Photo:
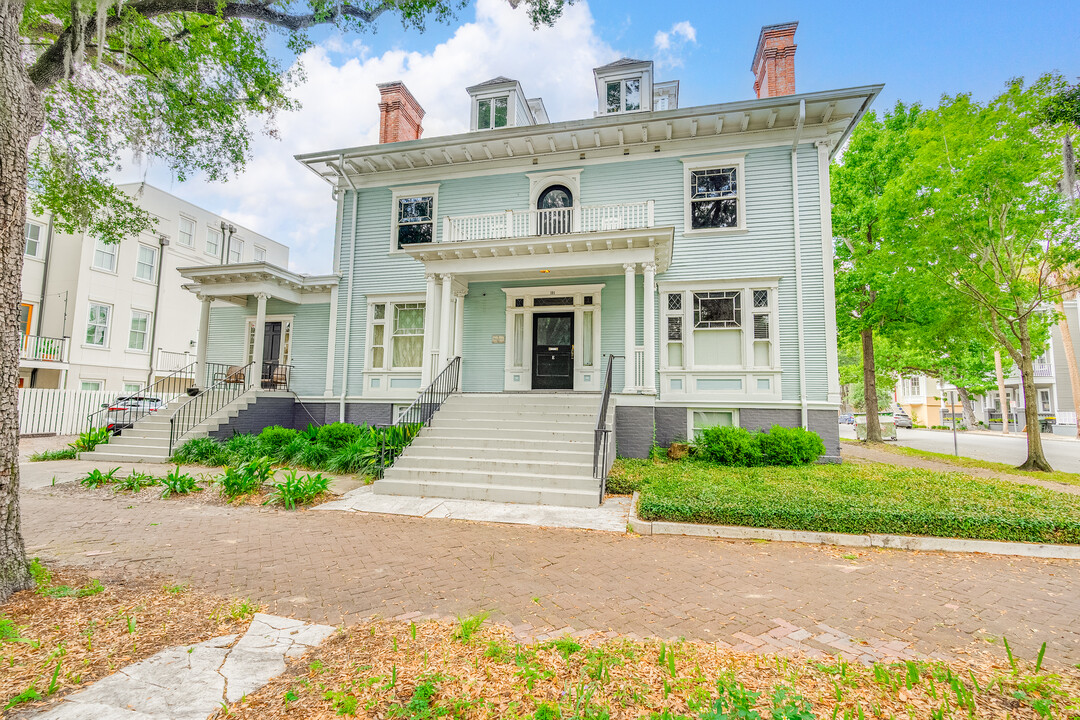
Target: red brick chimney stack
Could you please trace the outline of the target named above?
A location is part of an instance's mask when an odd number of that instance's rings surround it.
[[[798,22],[792,22],[765,26],[762,27],[751,69],[755,77],[754,89],[758,98],[764,98],[795,94],[795,82],[794,59],[796,48],[794,37]]]
[[[423,131],[421,123],[425,113],[421,106],[401,81],[378,84],[381,97],[379,105],[380,113],[380,144],[419,139]]]

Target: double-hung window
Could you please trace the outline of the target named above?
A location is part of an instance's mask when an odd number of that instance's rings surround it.
[[[187,247],[194,247],[195,227],[195,221],[188,217],[180,215],[178,227],[178,241],[180,245]]]
[[[684,195],[684,233],[693,235],[720,232],[740,231],[746,229],[745,175],[743,158],[736,156],[714,156],[709,158],[687,158],[683,160],[685,176]]]
[[[223,238],[221,230],[217,228],[208,227],[206,236],[205,253],[215,257],[220,257],[221,245]]]
[[[636,111],[641,109],[641,77],[635,77],[618,80],[613,80],[606,83],[606,109],[608,113]]]
[[[508,123],[508,96],[490,98],[477,100],[477,129],[491,129],[505,127]]]
[[[88,307],[88,319],[85,340],[85,345],[100,347],[106,347],[108,343],[110,321],[111,317],[111,306],[99,303],[90,303]]]
[[[370,305],[369,309],[371,330],[369,342],[369,369],[376,370],[413,369],[422,367],[423,355],[424,325],[425,302],[377,302]]]
[[[437,212],[437,184],[422,186],[412,186],[392,188],[392,226],[393,248],[399,251],[407,245],[434,242],[436,238],[435,223]]]
[[[25,239],[24,254],[29,257],[40,257],[43,243],[41,238],[42,230],[42,226],[36,223],[28,222],[24,226],[24,233]]]
[[[148,245],[139,244],[136,262],[135,277],[141,280],[149,282],[153,282],[155,278],[155,273],[157,262],[157,249]]]
[[[234,237],[229,239],[228,263],[233,264],[239,263],[242,261],[244,245],[243,241]]]
[[[151,321],[151,313],[137,310],[132,311],[129,333],[128,349],[133,351],[146,352],[148,349],[148,340]]]
[[[256,262],[264,262],[266,259],[266,250],[258,245],[254,246],[253,257]]]
[[[93,268],[109,272],[115,272],[117,259],[118,244],[114,243],[106,243],[99,239],[96,242],[93,260]]]

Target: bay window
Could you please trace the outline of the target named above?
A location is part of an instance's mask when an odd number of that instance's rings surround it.
[[[679,283],[679,287],[661,286],[662,335],[661,369],[696,371],[715,369],[720,370],[749,369],[774,369],[778,363],[774,345],[776,338],[776,287],[731,287],[698,288]]]

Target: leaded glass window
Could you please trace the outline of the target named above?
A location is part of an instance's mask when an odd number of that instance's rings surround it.
[[[737,291],[715,291],[711,292],[694,292],[694,327],[711,329],[724,328],[736,328],[741,327],[741,293]]]
[[[397,245],[399,249],[408,244],[433,242],[434,237],[433,230],[433,195],[414,197],[403,197],[398,199],[397,226]]]
[[[739,227],[738,210],[739,199],[737,167],[724,167],[691,171],[690,192],[690,209],[691,229],[730,228]]]
[[[417,368],[422,366],[424,325],[424,303],[403,303],[394,305],[393,326],[392,365],[395,368]]]

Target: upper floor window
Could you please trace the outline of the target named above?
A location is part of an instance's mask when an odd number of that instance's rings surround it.
[[[85,345],[104,347],[108,344],[109,328],[111,312],[111,306],[98,303],[90,303],[88,307],[88,320],[85,339]]]
[[[410,186],[392,189],[392,228],[393,248],[399,250],[408,245],[434,242],[436,238],[435,227],[435,219],[437,215],[437,184],[422,186]]]
[[[244,245],[243,241],[234,237],[229,239],[229,246],[228,259],[229,263],[239,263],[242,261]]]
[[[193,219],[184,216],[180,216],[178,227],[178,240],[179,244],[188,247],[194,247],[195,223]]]
[[[641,77],[620,79],[606,82],[606,109],[608,113],[615,113],[627,111],[636,111],[641,109]]]
[[[157,249],[150,246],[139,244],[136,263],[135,278],[153,283],[157,261]]]
[[[143,311],[132,310],[129,333],[128,349],[136,351],[144,352],[148,350],[148,339],[151,323],[151,313]]]
[[[508,123],[508,96],[491,98],[477,100],[477,129],[488,129],[505,127]]]
[[[923,388],[923,379],[921,375],[903,378],[903,389],[905,397],[921,397],[924,395]]]
[[[40,257],[43,247],[43,243],[41,238],[42,230],[42,226],[28,221],[24,226],[25,243],[24,254],[30,257]]]
[[[746,222],[745,213],[744,172],[742,158],[727,158],[706,159],[694,159],[692,164],[685,160],[685,203],[684,232],[705,234],[715,231],[745,230]]]
[[[254,250],[254,260],[257,262],[264,262],[266,259],[266,250],[263,248],[255,245]]]
[[[93,267],[97,269],[109,272],[115,272],[116,268],[118,245],[115,243],[106,243],[99,239],[96,242],[93,260]]]
[[[19,322],[21,334],[25,336],[29,335],[29,331],[33,312],[33,305],[26,303],[21,303],[19,310]]]
[[[223,237],[221,230],[217,228],[208,227],[207,231],[205,249],[206,254],[216,257],[220,257],[221,244]]]

